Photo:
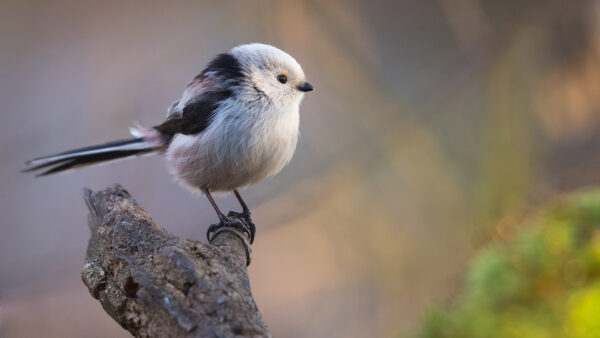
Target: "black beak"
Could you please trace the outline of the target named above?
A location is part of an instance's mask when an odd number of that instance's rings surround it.
[[[304,92],[309,92],[313,90],[314,88],[310,83],[306,82],[305,82],[302,84],[297,86],[296,88],[301,91]]]

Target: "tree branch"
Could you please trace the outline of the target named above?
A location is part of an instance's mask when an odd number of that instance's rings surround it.
[[[89,226],[91,233],[82,278],[93,297],[99,300],[106,312],[125,329],[139,337],[226,337],[243,336],[266,337],[271,336],[259,313],[251,293],[246,267],[250,260],[249,237],[233,228],[225,228],[214,235],[210,244],[175,237],[154,223],[148,215],[122,187],[117,185],[100,192],[85,191],[85,201],[90,211]]]

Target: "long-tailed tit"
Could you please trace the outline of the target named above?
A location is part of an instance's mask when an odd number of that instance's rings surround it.
[[[163,154],[174,177],[183,185],[206,195],[218,215],[219,225],[210,227],[207,236],[217,227],[225,225],[234,226],[248,232],[253,242],[256,229],[250,218],[250,211],[238,192],[239,188],[252,184],[277,173],[289,162],[296,148],[299,126],[299,106],[305,92],[313,91],[313,86],[306,81],[302,68],[294,58],[279,49],[269,45],[254,43],[236,47],[226,53],[216,56],[200,74],[187,86],[181,98],[170,106],[166,120],[161,124],[152,128],[136,127],[129,129],[134,138],[68,151],[54,155],[37,158],[28,162],[25,171],[34,171],[42,169],[40,176],[135,155],[154,153]],[[242,214],[232,212],[226,217],[220,210],[210,194],[219,191],[226,192],[233,191],[243,210]]]

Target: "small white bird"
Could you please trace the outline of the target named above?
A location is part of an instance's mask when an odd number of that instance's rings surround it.
[[[289,162],[296,148],[299,129],[299,106],[305,92],[313,91],[313,86],[306,81],[303,70],[295,59],[278,48],[264,44],[254,43],[239,46],[215,57],[201,73],[187,86],[181,98],[170,106],[166,120],[161,124],[152,128],[135,127],[130,130],[134,138],[73,150],[28,161],[26,171],[44,170],[37,176],[42,176],[80,167],[140,154],[157,153],[165,155],[170,171],[182,185],[205,193],[219,217],[219,224],[210,227],[207,236],[219,227],[226,225],[240,228],[249,234],[252,242],[255,235],[255,227],[250,217],[250,211],[238,192],[239,188],[252,184],[277,173]],[[242,213],[230,212],[226,217],[220,210],[210,194],[217,191],[233,191],[243,209]]]

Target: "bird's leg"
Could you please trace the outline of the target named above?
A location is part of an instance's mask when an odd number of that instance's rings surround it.
[[[211,238],[211,234],[223,226],[227,226],[235,228],[247,233],[251,240],[251,244],[253,241],[255,231],[254,228],[254,224],[250,225],[242,219],[238,221],[233,220],[223,214],[220,210],[213,198],[208,188],[202,188],[202,190],[206,195],[217,214],[220,220],[219,224],[214,224],[210,225],[207,231],[207,239],[210,243]]]
[[[220,210],[218,206],[211,195],[208,189],[206,188],[202,188],[203,191],[209,200],[211,204],[216,212],[221,223],[222,222],[223,223],[226,219],[226,217]]]
[[[250,231],[251,243],[253,243],[256,231],[256,228],[251,218],[251,214],[250,210],[241,196],[238,190],[234,189],[233,191],[236,197],[242,208],[242,213],[231,211],[228,214],[228,216],[237,218],[242,220],[247,223]]]
[[[248,207],[245,202],[242,198],[238,190],[236,189],[233,190],[233,191],[239,203],[242,208],[244,216],[245,216],[249,218],[251,213]]]

